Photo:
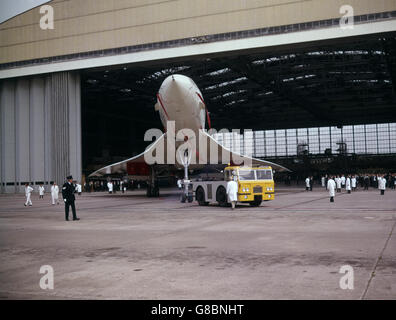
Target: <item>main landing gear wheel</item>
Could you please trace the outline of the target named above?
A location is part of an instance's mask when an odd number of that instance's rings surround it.
[[[147,197],[159,197],[159,187],[157,186],[148,185],[147,188],[146,193]]]
[[[185,203],[187,200],[189,203],[193,202],[193,196],[191,195],[186,196],[184,193],[181,196],[181,203]]]

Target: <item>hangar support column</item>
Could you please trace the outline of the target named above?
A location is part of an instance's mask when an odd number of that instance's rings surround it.
[[[24,192],[24,183],[29,182],[35,184],[43,183],[49,192],[51,182],[56,180],[58,184],[63,183],[66,175],[71,174],[76,180],[81,181],[81,125],[80,78],[78,73],[63,72],[27,78],[20,78],[3,80],[0,85],[0,189],[1,193]]]

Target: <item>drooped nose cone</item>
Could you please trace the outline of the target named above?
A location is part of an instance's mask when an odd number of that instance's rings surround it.
[[[165,79],[161,88],[162,90],[160,91],[166,91],[167,98],[173,100],[183,99],[188,92],[189,88],[189,78],[185,76],[176,74],[172,75]]]
[[[179,79],[178,79],[173,76],[172,76],[170,80],[168,82],[168,90],[167,88],[168,93],[176,98],[176,97],[180,96],[183,90],[183,89],[181,86]]]

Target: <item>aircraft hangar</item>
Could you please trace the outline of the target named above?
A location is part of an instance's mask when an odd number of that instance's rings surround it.
[[[192,3],[186,0],[162,1],[152,0],[101,1],[49,1],[54,10],[54,29],[42,30],[38,24],[41,16],[38,7],[0,24],[1,138],[1,192],[20,192],[25,181],[49,185],[52,180],[61,181],[70,173],[79,181],[96,168],[141,153],[148,143],[143,141],[144,132],[150,128],[162,128],[154,107],[157,91],[168,74],[181,73],[191,77],[202,91],[210,116],[211,127],[218,129],[251,129],[256,133],[255,156],[286,161],[296,155],[299,137],[308,142],[312,131],[311,153],[322,154],[335,148],[344,135],[353,136],[348,146],[352,153],[385,154],[394,158],[396,153],[396,6],[394,1],[348,1],[353,13],[353,28],[340,28],[342,1],[227,1],[201,1]],[[354,138],[359,134],[365,134],[362,142]],[[387,140],[383,147],[378,140]],[[370,142],[377,140],[373,150]]]

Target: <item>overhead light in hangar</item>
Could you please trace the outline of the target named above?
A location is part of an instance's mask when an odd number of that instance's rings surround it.
[[[217,84],[204,88],[204,90],[211,90],[222,87],[229,85],[230,85],[242,82],[248,80],[248,78],[246,77],[242,77],[229,81],[224,82]]]
[[[224,68],[222,69],[221,69],[205,74],[209,76],[214,76],[226,73],[231,71],[231,69],[229,68]]]

